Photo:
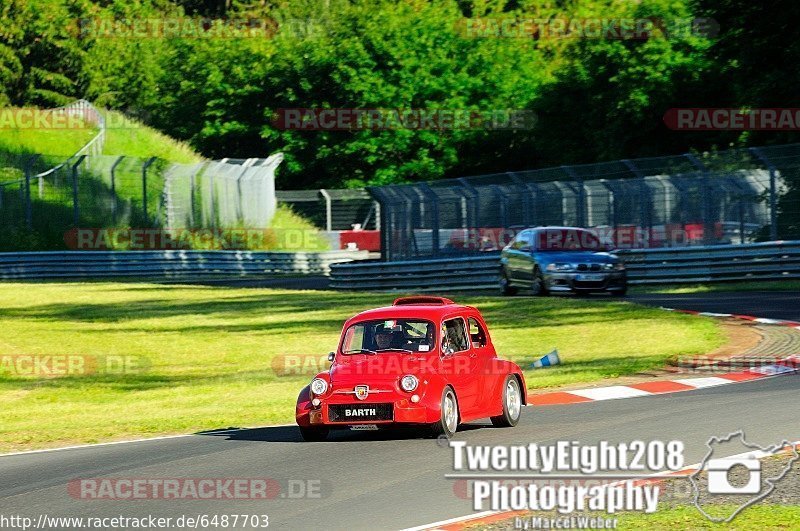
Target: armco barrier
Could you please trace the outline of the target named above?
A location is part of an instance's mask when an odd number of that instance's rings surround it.
[[[734,281],[793,279],[800,278],[800,241],[780,241],[741,245],[702,246],[678,248],[615,251],[627,264],[629,283],[635,285],[677,284]],[[422,292],[448,290],[467,290],[497,288],[499,279],[499,253],[487,253],[458,258],[386,262],[369,261],[334,265],[331,269],[331,287],[346,290],[400,290]]]
[[[775,280],[800,278],[800,241],[778,241],[741,245],[727,245],[639,250],[627,250],[618,252],[626,264],[631,284],[652,284],[695,283],[758,280]]]
[[[499,253],[487,253],[470,257],[388,262],[369,261],[357,264],[337,264],[332,266],[330,287],[337,289],[362,290],[412,290],[416,292],[435,291],[446,289],[468,290],[497,288],[499,278]]]
[[[91,252],[73,251],[0,253],[0,279],[8,280],[17,279],[100,278],[123,277],[172,278],[179,277],[264,275],[277,274],[329,274],[331,264],[366,259],[369,253],[364,251],[295,252],[169,250],[165,251],[119,251]]]

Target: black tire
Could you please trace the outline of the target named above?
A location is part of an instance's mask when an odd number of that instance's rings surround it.
[[[449,440],[457,431],[459,419],[459,412],[457,398],[452,388],[446,387],[443,392],[441,402],[441,414],[439,420],[431,425],[431,430],[432,436],[437,437],[443,436]],[[453,407],[454,409],[445,410],[449,407]],[[449,402],[449,406],[445,402]],[[446,420],[446,415],[449,420]]]
[[[522,398],[522,392],[517,378],[513,375],[508,375],[504,382],[501,397],[503,408],[503,414],[491,418],[492,424],[496,427],[513,427],[517,425],[521,416]]]
[[[611,295],[615,297],[626,297],[627,293],[627,287],[624,288],[620,290],[614,290],[610,291]]]
[[[517,287],[512,286],[507,273],[504,268],[501,268],[500,279],[500,286],[501,294],[507,296],[511,296],[516,295],[518,291]]]
[[[326,440],[329,433],[329,428],[311,427],[306,427],[300,426],[300,430],[301,436],[305,442],[317,442]]]
[[[548,295],[548,291],[541,271],[537,265],[534,269],[533,276],[533,280],[531,286],[531,291],[534,296],[544,296]]]

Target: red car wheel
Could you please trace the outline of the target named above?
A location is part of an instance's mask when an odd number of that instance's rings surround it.
[[[505,380],[502,394],[503,414],[491,418],[492,424],[497,427],[512,427],[517,425],[521,416],[522,396],[518,380],[514,375],[508,375]]]
[[[443,392],[440,409],[441,413],[439,421],[433,424],[432,429],[434,436],[444,436],[449,439],[454,435],[458,428],[459,418],[458,401],[451,387],[446,387]]]

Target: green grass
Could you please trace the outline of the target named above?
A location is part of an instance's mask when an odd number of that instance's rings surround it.
[[[784,530],[797,529],[800,521],[800,506],[792,505],[761,504],[747,508],[727,524],[717,524],[708,520],[693,506],[685,506],[674,508],[661,508],[653,514],[643,514],[623,513],[619,519],[619,529],[643,529],[667,531],[672,530],[702,529],[729,530]],[[713,508],[721,515],[727,515],[734,511],[737,507],[720,505]]]
[[[723,531],[746,531],[757,530],[761,531],[796,530],[800,521],[800,505],[756,504],[744,510],[729,523],[714,523],[705,518],[694,506],[686,506],[672,507],[660,506],[656,512],[651,514],[637,513],[621,513],[610,515],[603,513],[593,513],[587,516],[619,519],[617,528],[624,531],[644,529],[656,531],[716,530]],[[467,527],[470,531],[505,529],[514,526],[514,518],[489,525],[476,525]],[[736,506],[714,505],[715,514],[726,515],[734,511]],[[524,521],[534,514],[543,518],[557,518],[562,515],[546,513],[530,513],[521,517]]]
[[[103,111],[107,122],[106,138],[103,151],[103,155],[124,155],[132,157],[148,158],[154,156],[171,162],[184,163],[200,162],[204,158],[197,153],[187,144],[174,139],[133,119],[128,118],[116,111]],[[27,129],[0,127],[0,152],[20,154],[37,153],[42,155],[67,158],[75,153],[98,133],[96,127],[82,127],[55,129],[34,128]],[[13,108],[1,110],[13,113]]]
[[[632,289],[632,293],[661,293],[670,294],[693,293],[723,292],[744,291],[795,291],[800,290],[800,280],[781,280],[777,281],[761,281],[687,285],[640,286]]]
[[[202,161],[203,157],[197,153],[186,143],[179,141],[141,123],[114,111],[105,111],[108,126],[103,153],[107,155],[123,155],[142,158],[157,157],[171,162],[182,163],[194,163]]]
[[[316,226],[308,220],[295,212],[287,204],[279,204],[271,223],[271,227],[276,233],[276,244],[270,248],[277,251],[323,251],[331,249],[330,241],[323,237]]]
[[[393,295],[99,282],[95,283],[0,283],[0,355],[129,355],[146,359],[150,369],[139,374],[68,376],[55,379],[0,375],[0,452],[168,433],[190,432],[233,426],[250,426],[292,422],[296,392],[310,380],[311,375],[279,376],[270,363],[278,355],[324,355],[335,347],[343,320],[362,310],[391,303]],[[528,385],[533,388],[582,381],[594,381],[656,367],[675,355],[706,353],[724,342],[714,320],[667,312],[618,301],[603,301],[465,296],[456,300],[475,305],[485,313],[498,354],[525,364],[558,346],[564,366],[527,372]]]
[[[85,125],[80,119],[71,123],[79,127],[62,129],[28,128],[7,127],[0,127],[0,152],[19,154],[36,153],[66,158],[74,154],[97,134],[97,128]],[[1,108],[0,114],[7,122],[12,118],[16,124],[16,112],[21,109],[15,108]]]

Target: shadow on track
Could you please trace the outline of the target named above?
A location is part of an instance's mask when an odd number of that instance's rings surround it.
[[[246,429],[226,428],[228,429],[199,432],[194,435],[212,436],[226,439],[224,440],[237,441],[275,442],[284,443],[305,443],[297,426],[277,426],[269,427]],[[383,429],[375,431],[353,431],[346,429],[331,430],[328,439],[322,443],[348,442],[346,441],[371,442],[402,440],[431,440],[423,426],[418,428],[401,428]],[[492,424],[466,424],[459,426],[458,433],[466,432],[481,429],[493,429]]]

